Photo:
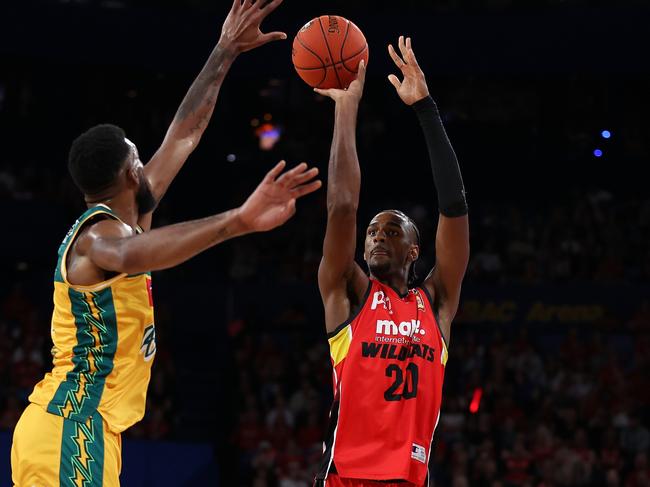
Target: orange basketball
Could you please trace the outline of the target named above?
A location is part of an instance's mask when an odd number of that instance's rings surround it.
[[[313,19],[303,26],[293,40],[292,57],[293,65],[301,78],[310,86],[324,89],[333,88],[347,88],[357,75],[359,62],[363,59],[367,65],[369,51],[365,37],[358,27],[352,22],[340,16],[330,15],[325,15]]]

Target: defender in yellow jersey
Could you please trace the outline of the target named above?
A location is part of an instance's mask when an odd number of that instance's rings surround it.
[[[73,226],[61,245],[54,281],[54,310],[51,329],[53,345],[53,369],[35,388],[29,399],[31,403],[42,406],[47,412],[84,423],[97,411],[115,433],[119,433],[144,417],[145,397],[155,350],[155,332],[150,273],[131,275],[121,273],[95,285],[75,286],[67,280],[66,260],[71,246],[87,223],[100,217],[109,218],[124,224],[108,206],[100,204],[87,210]]]
[[[259,29],[262,20],[283,1],[253,2],[235,0],[223,26],[219,42],[183,100],[160,148],[146,166],[141,163],[136,147],[114,124],[93,127],[73,141],[69,158],[69,172],[86,199],[88,210],[76,221],[60,245],[54,279],[54,310],[52,318],[53,368],[35,388],[14,432],[11,456],[13,483],[22,487],[80,486],[85,487],[118,486],[121,463],[120,433],[143,417],[151,368],[156,348],[150,272],[172,267],[225,240],[251,232],[271,230],[287,221],[294,214],[296,199],[320,188],[316,170],[303,163],[281,175],[285,162],[275,165],[241,207],[206,218],[151,230],[151,214],[200,138],[211,116],[222,81],[237,54],[287,36],[280,32],[264,34]]]

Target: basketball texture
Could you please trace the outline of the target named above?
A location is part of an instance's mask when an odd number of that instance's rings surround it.
[[[292,58],[293,64],[299,76],[312,87],[325,89],[334,88],[345,89],[356,78],[359,62],[363,59],[367,65],[369,51],[365,37],[359,28],[352,22],[340,16],[330,15],[325,15],[313,19],[303,26],[294,38],[292,52]]]

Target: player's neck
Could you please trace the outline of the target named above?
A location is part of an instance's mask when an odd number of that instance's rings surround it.
[[[90,196],[86,195],[86,202],[89,207],[95,206],[99,204],[103,204],[109,207],[116,215],[119,219],[133,228],[137,227],[139,215],[136,201],[133,197],[133,195],[126,192],[120,192],[116,194],[101,194]]]
[[[403,296],[407,295],[409,289],[408,287],[407,276],[403,275],[395,275],[377,276],[370,273],[370,277],[392,288],[398,295]]]

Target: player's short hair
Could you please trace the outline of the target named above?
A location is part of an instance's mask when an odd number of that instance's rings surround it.
[[[84,132],[73,141],[69,154],[68,167],[71,177],[82,192],[86,194],[95,194],[109,187],[115,180],[127,159],[131,149],[125,140],[125,131],[119,127],[109,124],[101,124],[93,127]]]
[[[408,222],[412,228],[415,234],[416,238],[416,244],[420,246],[420,233],[418,228],[414,221],[407,215],[401,211],[393,209],[383,211],[395,214],[402,218]]]
[[[412,228],[416,237],[416,244],[420,247],[420,233],[418,228],[414,221],[407,215],[403,211],[392,209],[383,211],[392,213],[406,220]],[[410,289],[415,286],[417,282],[418,278],[415,267],[415,260],[409,268],[408,275],[408,280],[407,284]]]

